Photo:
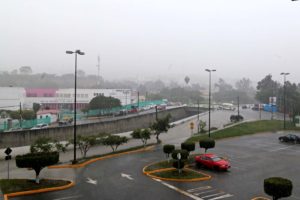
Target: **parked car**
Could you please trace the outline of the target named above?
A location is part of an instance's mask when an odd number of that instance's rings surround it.
[[[205,167],[216,170],[221,170],[226,171],[231,167],[229,162],[226,160],[214,154],[210,153],[206,154],[203,154],[195,157],[195,160],[197,167]]]
[[[292,134],[287,134],[289,135],[282,136],[278,138],[280,142],[287,142],[296,143],[300,143],[300,137],[296,135]]]
[[[37,124],[35,127],[31,128],[31,130],[44,129],[49,127],[48,124]]]
[[[235,122],[242,121],[244,119],[243,116],[239,115],[232,115],[231,114],[230,119],[231,122]]]

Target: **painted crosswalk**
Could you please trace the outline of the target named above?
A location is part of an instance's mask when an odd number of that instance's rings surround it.
[[[214,188],[211,186],[200,186],[202,187],[194,188],[187,190],[187,192],[204,200],[219,200],[227,198],[233,197],[233,195],[225,192],[216,188]]]

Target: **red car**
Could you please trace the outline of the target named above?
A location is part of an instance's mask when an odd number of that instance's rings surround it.
[[[226,160],[222,158],[217,156],[217,155],[209,153],[210,154],[204,154],[195,157],[195,160],[197,167],[201,167],[202,166],[213,169],[218,170],[223,170],[225,171],[229,169],[230,167],[230,163]]]

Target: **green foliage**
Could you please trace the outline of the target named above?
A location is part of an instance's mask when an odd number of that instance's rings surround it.
[[[100,95],[101,96],[97,96],[92,99],[89,104],[89,109],[93,110],[94,109],[107,109],[115,107],[117,107],[121,106],[121,103],[119,99],[112,97],[107,97]]]
[[[189,152],[196,150],[195,149],[195,143],[191,142],[183,142],[185,143],[181,143],[181,149],[186,150]]]
[[[177,155],[179,152],[181,156],[181,160],[187,160],[189,154],[187,150],[177,149],[178,150],[174,150],[172,153],[172,157],[174,160],[178,160]]]
[[[59,160],[59,153],[57,152],[50,152],[48,153],[41,152],[37,153],[29,153],[24,155],[20,155],[16,156],[16,166],[20,168],[33,168],[36,174],[36,183],[39,183],[39,176],[40,172],[44,167],[56,164]]]
[[[127,143],[128,139],[127,137],[123,136],[114,135],[110,135],[106,137],[101,140],[101,142],[103,145],[110,146],[112,148],[113,152],[116,150],[117,150],[118,146],[123,145],[121,144]]]
[[[34,111],[32,110],[22,110],[21,114],[19,109],[18,111],[11,111],[10,113],[10,117],[13,119],[20,119],[20,116],[22,116],[22,119],[27,120],[36,119],[36,115]]]
[[[147,139],[148,141],[151,137],[151,133],[149,129],[135,129],[131,134],[132,137],[136,139],[141,139],[142,142],[144,146],[147,144]]]
[[[272,177],[264,180],[264,189],[265,193],[273,197],[274,200],[276,200],[283,197],[287,197],[291,196],[292,192],[293,186],[291,181],[287,179],[279,177]]]
[[[39,103],[33,103],[33,109],[34,113],[37,113],[39,111],[40,107],[41,107]]]
[[[56,140],[52,140],[51,138],[43,137],[39,137],[30,147],[30,152],[33,153],[48,153],[56,151],[61,152],[65,152],[66,150],[66,145],[64,145]]]
[[[199,124],[200,133],[204,133],[207,132],[203,129],[206,127],[206,122],[201,120],[200,119]]]
[[[170,101],[174,102],[191,103],[197,103],[198,100],[202,101],[204,99],[199,91],[199,90],[191,88],[185,88],[177,86],[173,88],[164,88],[158,93],[152,94],[148,94],[147,98],[150,100],[167,99]]]
[[[204,138],[199,141],[200,148],[204,148],[206,153],[207,149],[214,148],[215,146],[215,140],[211,138]]]
[[[219,130],[215,132],[211,133],[211,138],[216,139],[220,139],[239,136],[247,135],[262,132],[272,131],[272,132],[280,130],[283,130],[283,121],[277,120],[258,120],[260,121],[249,122],[245,122],[232,127],[227,128]],[[194,136],[188,139],[187,141],[192,142],[197,142],[202,139],[208,137],[205,135],[197,135],[199,136]],[[294,126],[291,122],[287,121],[286,124],[286,129],[289,130],[300,130],[300,128],[294,127]]]
[[[141,133],[141,129],[135,129],[131,134],[132,138],[136,139],[140,139],[141,138],[140,133]]]
[[[165,132],[167,132],[170,127],[169,123],[171,116],[169,113],[168,115],[161,119],[156,119],[158,120],[151,125],[151,129],[155,131],[156,139],[157,139],[157,143],[159,143],[160,142],[159,137],[160,133]]]
[[[167,144],[163,146],[163,151],[167,156],[168,158],[170,153],[171,154],[175,149],[175,146],[173,145]]]
[[[101,144],[101,140],[96,136],[92,135],[88,136],[81,135],[77,135],[76,140],[76,144],[80,150],[82,156],[85,158],[87,153],[93,145],[94,146]],[[74,144],[74,139],[71,139],[69,142],[69,144]]]

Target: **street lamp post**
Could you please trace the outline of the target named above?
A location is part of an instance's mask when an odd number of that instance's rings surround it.
[[[210,114],[211,106],[211,72],[215,72],[217,70],[213,69],[205,69],[205,71],[209,72],[209,125],[208,129],[209,133],[209,137],[210,137],[210,133],[211,119],[211,112]]]
[[[284,98],[283,96],[284,100],[283,98],[284,103],[283,108],[284,106],[284,129],[286,129],[286,76],[290,74],[290,73],[283,72],[279,75],[283,75],[284,77]]]
[[[74,50],[76,51],[66,51],[67,54],[73,54],[74,52],[75,56],[75,78],[74,95],[74,108],[73,106],[74,112],[74,129],[73,127],[74,131],[74,158],[72,162],[72,164],[76,164],[77,163],[76,156],[76,145],[77,147],[76,140],[76,112],[77,96],[77,54],[81,55],[85,55],[83,54],[85,53],[79,50]]]

